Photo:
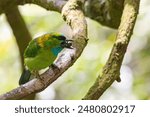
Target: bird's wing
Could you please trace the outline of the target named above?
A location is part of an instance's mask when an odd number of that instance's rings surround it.
[[[30,57],[34,57],[38,54],[41,47],[39,46],[36,39],[35,39],[31,41],[25,51],[24,56],[25,58]]]

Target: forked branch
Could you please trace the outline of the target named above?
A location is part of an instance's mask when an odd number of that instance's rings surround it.
[[[108,87],[110,87],[112,83],[116,80],[120,78],[120,70],[124,56],[126,52],[130,39],[131,36],[133,32],[134,27],[138,13],[140,0],[125,0],[124,4],[124,8],[122,16],[121,21],[116,38],[115,44],[113,46],[111,53],[107,62],[103,69],[102,75],[99,75],[97,79],[93,85],[89,90],[85,97],[82,99],[87,100],[94,100],[99,99],[102,94],[106,91]]]
[[[87,26],[86,21],[84,15],[82,11],[82,7],[84,0],[69,0],[65,5],[62,10],[62,15],[65,20],[70,26],[72,30],[73,48],[74,49],[67,49],[62,52],[55,62],[55,65],[59,68],[50,68],[44,73],[40,76],[43,79],[36,79],[36,78],[25,84],[9,92],[0,96],[0,99],[21,99],[33,93],[38,92],[43,90],[52,83],[70,67],[71,67],[81,54],[83,50],[87,43]]]

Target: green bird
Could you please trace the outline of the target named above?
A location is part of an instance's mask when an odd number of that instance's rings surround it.
[[[72,40],[67,40],[66,37],[59,33],[48,33],[36,38],[33,40],[31,40],[29,44],[25,50],[24,55],[24,59],[25,69],[24,69],[19,81],[19,85],[24,84],[29,81],[31,74],[33,74],[37,76],[35,77],[39,76],[38,71],[47,67],[51,65],[53,65],[53,63],[59,53],[65,48],[73,49],[72,48]]]

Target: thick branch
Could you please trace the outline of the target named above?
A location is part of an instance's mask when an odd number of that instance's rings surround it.
[[[84,11],[86,16],[94,20],[95,20],[103,25],[113,28],[118,28],[118,26],[119,26],[122,13],[124,0],[85,0],[86,2],[83,7],[84,7]],[[3,1],[0,4],[0,13],[5,9],[10,8],[14,5],[21,5],[29,3],[36,4],[48,10],[51,10],[61,12],[62,7],[65,5],[68,0],[0,0],[1,1]]]
[[[108,87],[110,87],[113,82],[120,77],[120,69],[125,53],[132,34],[135,23],[137,16],[138,13],[140,0],[125,0],[123,14],[121,19],[121,23],[119,27],[117,37],[116,36],[116,41],[114,45],[108,60],[105,66],[104,67],[103,71],[101,76],[99,75],[96,81],[92,87],[91,87],[86,95],[83,99],[86,100],[90,100],[99,99],[100,96],[105,92]]]
[[[66,3],[68,0],[0,0],[0,13],[4,12],[5,9],[8,9],[14,6],[15,4],[15,6],[18,5],[23,5],[29,3],[36,4],[48,10],[52,10],[56,11],[61,12],[61,11],[63,7]]]
[[[14,6],[10,8],[6,10],[5,9],[5,14],[8,21],[12,29],[14,35],[15,35],[17,43],[19,48],[21,59],[22,66],[24,65],[23,62],[23,55],[24,51],[28,44],[31,39],[32,39],[30,34],[22,17],[19,11],[17,6]]]
[[[62,10],[62,13],[63,17],[66,21],[71,27],[73,33],[72,38],[74,40],[73,43],[73,49],[67,49],[63,51],[55,62],[55,65],[59,68],[49,68],[49,70],[48,70],[40,76],[43,79],[34,79],[27,83],[7,93],[0,96],[0,99],[21,99],[33,93],[43,90],[53,82],[75,62],[82,52],[87,43],[87,26],[86,21],[84,17],[84,15],[81,9],[82,4],[83,6],[83,0],[81,3],[81,0],[69,0],[66,4]]]
[[[118,27],[120,23],[122,13],[123,9],[123,6],[124,0],[87,0],[85,7],[85,12],[86,16],[90,17],[91,19],[95,20],[103,25],[113,28],[118,28]]]

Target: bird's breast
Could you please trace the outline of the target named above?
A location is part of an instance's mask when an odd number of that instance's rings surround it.
[[[25,58],[24,62],[25,60],[25,64],[29,69],[29,70],[33,71],[34,70],[40,70],[45,68],[49,66],[53,63],[57,56],[54,55],[52,51],[48,50],[42,50],[36,55],[38,56],[33,57],[29,57]]]

